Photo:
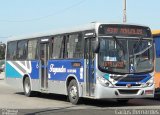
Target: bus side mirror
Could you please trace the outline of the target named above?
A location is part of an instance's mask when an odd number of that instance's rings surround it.
[[[100,45],[98,41],[92,41],[92,50],[94,53],[98,53],[99,51]]]

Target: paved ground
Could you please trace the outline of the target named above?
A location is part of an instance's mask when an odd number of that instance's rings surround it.
[[[0,80],[4,79],[4,74],[6,73],[2,72],[0,74]]]
[[[119,103],[109,100],[96,100],[84,99],[82,104],[78,105],[73,105],[70,103],[66,101],[66,97],[61,95],[45,94],[40,94],[35,97],[26,97],[21,90],[13,89],[13,88],[5,83],[3,79],[1,79],[0,82],[0,114],[7,115],[21,115],[25,114],[30,115],[34,114],[39,115],[48,115],[46,114],[53,115],[53,114],[60,115],[76,115],[81,115],[85,114],[90,115],[98,115],[96,114],[103,115],[129,115],[133,114],[136,115],[141,115],[145,114],[146,115],[150,114],[154,115],[155,114],[159,115],[160,113],[160,100],[150,99],[134,99],[130,100],[127,104]]]

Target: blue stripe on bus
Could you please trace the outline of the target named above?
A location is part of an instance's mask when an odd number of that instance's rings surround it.
[[[16,70],[7,62],[6,63],[6,69],[7,71],[5,73],[7,78],[22,78],[22,75]]]
[[[124,82],[119,81],[115,84],[118,85],[118,84],[121,85],[131,84],[132,85],[139,83],[146,83],[151,77],[151,75],[149,74],[146,74],[142,76],[145,76],[143,80],[135,82],[126,82],[122,81]],[[135,75],[137,74],[133,75],[135,78],[143,75]]]

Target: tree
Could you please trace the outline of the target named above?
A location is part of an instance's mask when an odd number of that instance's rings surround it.
[[[4,59],[5,57],[5,53],[6,45],[4,43],[0,42],[0,60]]]

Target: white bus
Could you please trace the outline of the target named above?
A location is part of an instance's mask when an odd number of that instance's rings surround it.
[[[13,38],[7,42],[6,64],[5,66],[6,82],[13,86],[17,86],[24,89],[25,96],[32,96],[36,92],[51,93],[67,95],[71,103],[77,104],[81,98],[104,99],[112,98],[122,102],[126,102],[130,99],[135,98],[144,98],[148,97],[152,98],[154,95],[154,81],[153,77],[154,61],[153,39],[151,33],[150,28],[145,26],[128,24],[114,24],[92,23],[90,25],[74,28],[76,29],[67,29],[63,31],[44,33],[37,35],[18,37]]]

